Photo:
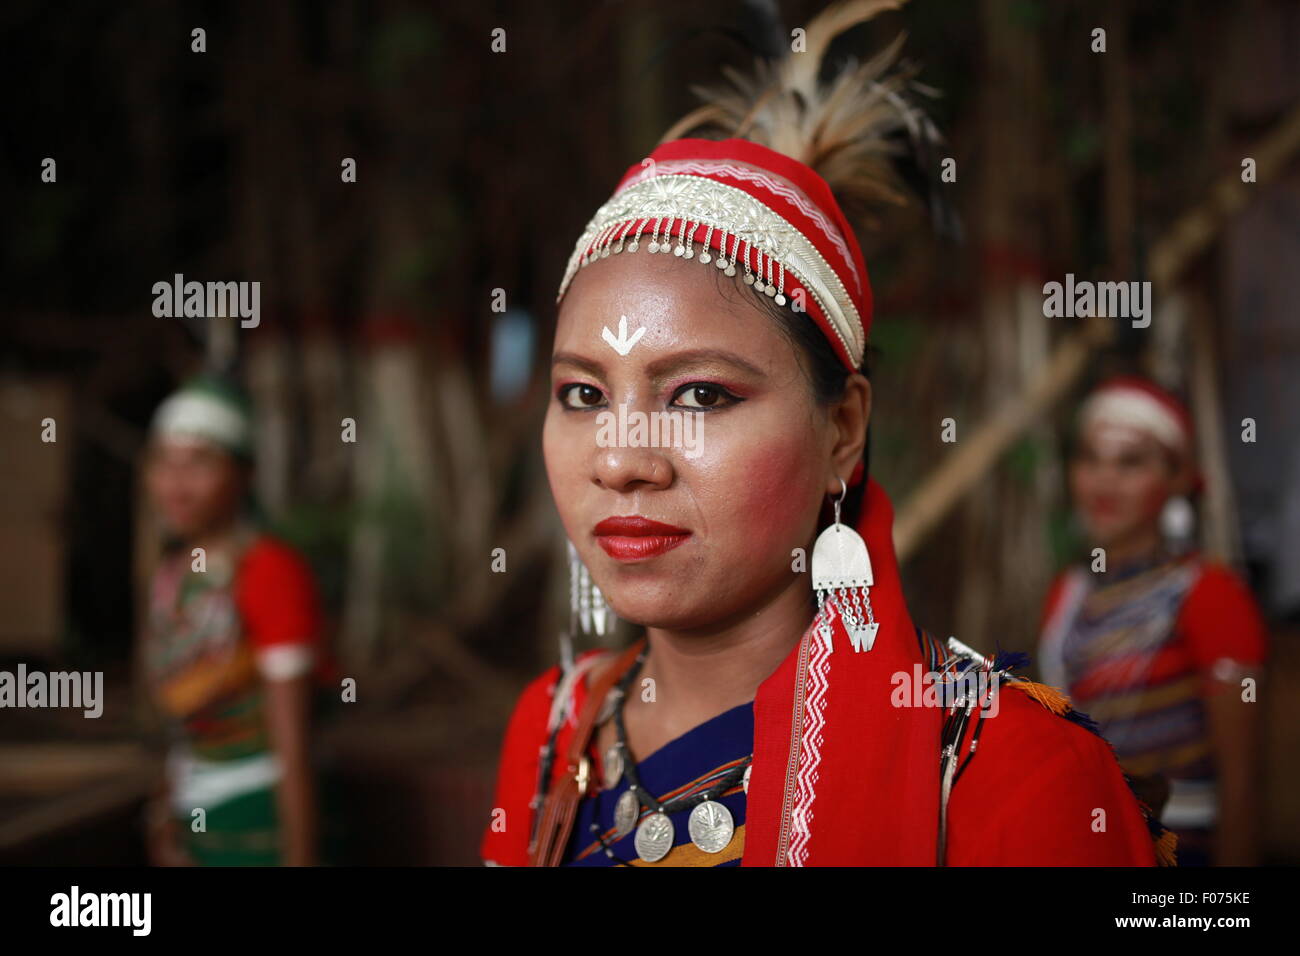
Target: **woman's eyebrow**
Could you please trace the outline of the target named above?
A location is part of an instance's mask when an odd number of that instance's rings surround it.
[[[708,363],[719,363],[732,366],[754,377],[763,378],[767,376],[763,370],[735,353],[721,349],[708,348],[678,352],[654,360],[646,364],[646,371],[652,379],[662,379],[680,368]]]
[[[678,352],[652,360],[644,366],[646,374],[653,379],[661,379],[682,368],[709,363],[729,365],[754,377],[762,378],[767,376],[763,370],[735,353],[722,349],[704,348]],[[552,354],[552,368],[561,365],[569,365],[586,371],[597,376],[603,376],[607,370],[603,363],[576,353],[563,351]]]
[[[599,362],[571,352],[557,352],[552,355],[552,369],[561,364],[570,365],[587,371],[596,376],[603,376],[605,372],[605,366]]]

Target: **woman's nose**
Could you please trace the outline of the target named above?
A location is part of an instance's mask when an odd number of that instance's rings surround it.
[[[670,456],[661,448],[637,443],[618,431],[616,421],[613,429],[597,435],[597,442],[593,452],[592,478],[595,483],[615,491],[633,490],[639,486],[650,488],[667,488],[674,480],[674,470]]]

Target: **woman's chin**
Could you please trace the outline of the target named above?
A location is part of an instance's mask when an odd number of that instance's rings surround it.
[[[1140,524],[1136,522],[1125,520],[1108,519],[1092,521],[1088,529],[1089,537],[1095,546],[1107,549],[1114,547],[1140,533],[1141,529]]]
[[[716,614],[716,609],[708,606],[709,602],[696,602],[684,597],[680,591],[669,588],[640,588],[634,595],[630,587],[622,592],[605,597],[620,619],[637,626],[671,630],[689,629],[705,623]]]

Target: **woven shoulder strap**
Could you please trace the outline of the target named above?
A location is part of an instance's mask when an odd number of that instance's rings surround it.
[[[589,791],[592,774],[589,759],[586,755],[602,705],[609,692],[633,663],[644,645],[644,637],[619,655],[614,662],[591,686],[565,754],[565,772],[555,788],[547,794],[542,806],[529,865],[540,867],[560,866],[573,827],[578,803]]]

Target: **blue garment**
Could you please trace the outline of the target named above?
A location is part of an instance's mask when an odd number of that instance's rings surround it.
[[[680,792],[693,793],[706,789],[752,754],[754,726],[752,701],[733,708],[701,724],[667,744],[636,765],[641,785],[662,802]],[[635,847],[635,828],[620,840],[614,841],[614,814],[617,801],[630,786],[626,774],[614,790],[601,790],[583,799],[578,806],[576,820],[562,866],[619,866],[604,852],[591,828],[594,822],[606,843],[619,859],[635,865],[651,865],[638,858]],[[743,847],[746,796],[740,780],[717,800],[730,811],[736,828],[730,843],[718,854],[705,854],[692,844],[688,829],[689,809],[668,814],[674,826],[674,849],[656,865],[740,866]],[[643,807],[640,820],[653,812]]]

